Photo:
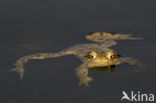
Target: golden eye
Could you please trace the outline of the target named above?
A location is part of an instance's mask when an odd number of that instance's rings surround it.
[[[95,55],[91,55],[92,59],[95,59],[97,57]]]
[[[89,59],[93,59],[97,58],[98,54],[96,51],[91,51],[88,55],[84,56]]]
[[[108,58],[111,59],[111,54],[110,55],[109,53]]]
[[[93,59],[97,58],[93,55],[89,55],[91,54],[84,56],[89,59]]]
[[[110,55],[110,59],[113,59],[117,56],[114,55]]]
[[[93,59],[95,59],[98,55],[96,51],[92,51],[91,50],[90,55],[92,58]]]
[[[115,52],[114,51],[110,51],[106,53],[106,57],[111,60],[115,59],[117,56]]]

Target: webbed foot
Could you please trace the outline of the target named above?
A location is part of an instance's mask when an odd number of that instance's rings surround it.
[[[21,66],[17,66],[17,67],[10,70],[11,71],[15,71],[19,73],[20,74],[20,78],[22,81],[24,74],[24,68],[21,68]]]
[[[93,80],[91,77],[88,77],[80,79],[80,81],[78,85],[79,86],[81,86],[83,83],[86,87],[90,87],[88,83]]]

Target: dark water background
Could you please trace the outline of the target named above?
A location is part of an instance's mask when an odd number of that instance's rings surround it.
[[[0,3],[0,72],[0,103],[119,103],[124,89],[128,94],[132,90],[136,92],[139,91],[142,93],[151,93],[156,94],[156,71],[155,64],[156,46],[155,48],[156,40],[156,0],[81,0],[17,0],[1,0]],[[29,61],[25,66],[26,71],[23,80],[19,80],[19,75],[15,72],[9,72],[16,60],[21,57],[32,53],[45,52],[55,52],[78,43],[90,43],[84,38],[87,33],[94,31],[111,31],[125,33],[131,33],[137,37],[143,37],[146,39],[142,41],[119,41],[120,44],[112,48],[121,54],[137,58],[141,61],[149,65],[149,69],[138,73],[131,72],[131,69],[136,69],[133,66],[123,65],[117,67],[118,69],[109,75],[110,73],[104,71],[98,72],[89,72],[89,75],[94,78],[94,81],[90,83],[91,88],[86,88],[85,86],[77,87],[78,81],[75,75],[75,68],[82,62],[74,56],[66,56],[58,58],[44,60],[40,60]]]

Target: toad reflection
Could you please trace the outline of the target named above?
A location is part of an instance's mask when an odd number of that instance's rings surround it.
[[[92,32],[87,35],[86,38],[87,39],[91,41],[93,41],[96,43],[82,44],[77,44],[66,49],[55,53],[38,53],[25,56],[18,59],[14,65],[17,66],[14,68],[10,70],[19,72],[20,76],[20,79],[23,79],[24,73],[24,64],[28,62],[28,60],[30,60],[35,59],[33,60],[41,59],[45,59],[58,57],[66,55],[74,55],[78,57],[82,62],[82,64],[77,67],[76,70],[76,74],[79,80],[79,86],[83,84],[88,87],[89,87],[88,83],[93,80],[92,78],[88,76],[88,69],[91,69],[92,71],[101,70],[105,70],[109,72],[115,71],[114,70],[116,65],[123,64],[121,63],[126,63],[130,65],[135,65],[139,67],[139,68],[143,68],[143,64],[136,59],[135,58],[127,57],[123,57],[115,52],[115,51],[109,48],[110,47],[115,45],[118,43],[114,40],[141,40],[144,38],[139,38],[131,37],[131,35],[129,34],[123,34],[107,32]]]

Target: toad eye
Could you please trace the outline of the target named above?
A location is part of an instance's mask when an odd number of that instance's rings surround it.
[[[91,59],[96,59],[98,55],[98,53],[94,51],[92,51],[87,55],[85,56],[86,58]]]
[[[115,58],[115,55],[111,55],[110,58],[113,59]]]
[[[97,57],[94,55],[90,55],[92,59],[95,59]]]
[[[112,60],[116,58],[116,56],[114,55],[108,55],[109,59],[111,59]]]
[[[94,55],[89,55],[91,54],[84,56],[89,59],[95,59],[97,57]]]

